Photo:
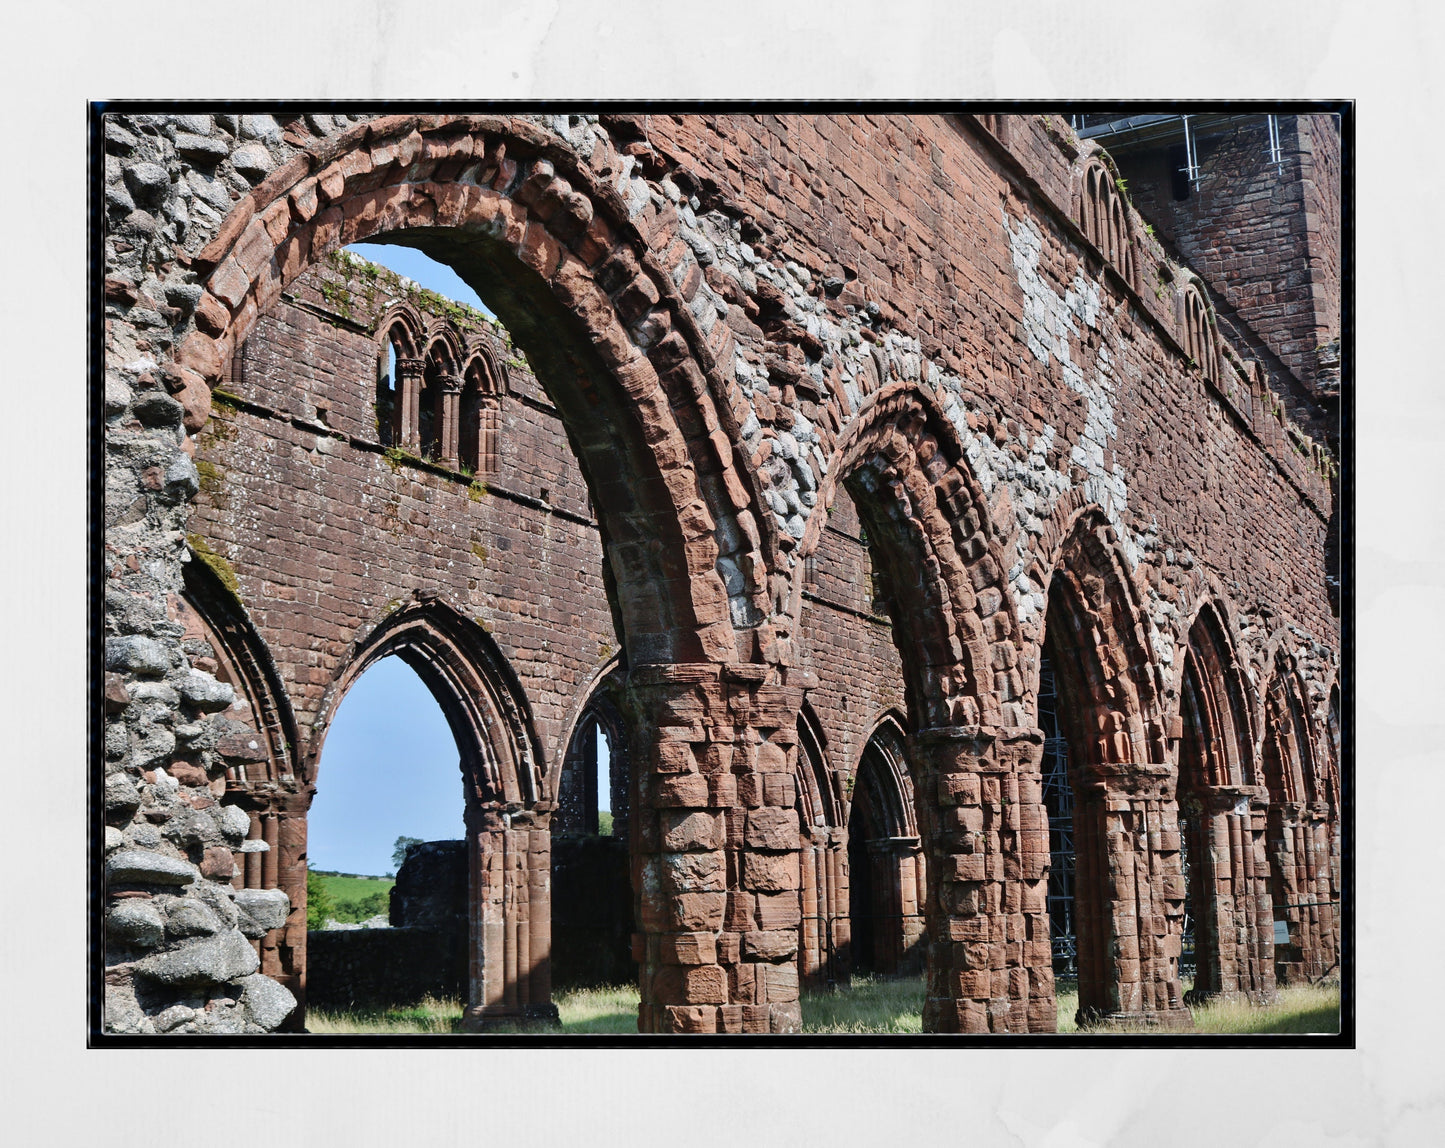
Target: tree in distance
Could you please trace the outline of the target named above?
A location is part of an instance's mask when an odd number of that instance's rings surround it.
[[[407,836],[398,836],[395,843],[392,859],[394,870],[399,870],[405,860],[407,853],[411,846],[425,843],[421,839]]]

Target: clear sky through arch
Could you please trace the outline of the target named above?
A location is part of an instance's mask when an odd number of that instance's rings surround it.
[[[393,870],[392,853],[398,835],[431,841],[463,839],[464,792],[458,749],[438,703],[414,671],[394,655],[374,663],[352,686],[343,699],[325,739],[317,779],[317,794],[308,817],[308,861],[311,868],[369,875],[383,875]]]
[[[401,245],[358,243],[347,246],[347,250],[413,281],[423,288],[433,291],[453,301],[467,305],[494,319],[494,314],[482,301],[474,290],[449,267],[432,259],[419,250]]]

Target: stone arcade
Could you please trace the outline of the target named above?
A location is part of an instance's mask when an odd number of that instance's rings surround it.
[[[642,1032],[796,1032],[800,985],[863,968],[926,968],[928,1031],[1053,1032],[1060,936],[1079,972],[1081,1009],[1096,1019],[1188,1027],[1179,968],[1188,917],[1201,993],[1268,998],[1282,980],[1327,976],[1340,962],[1339,626],[1334,611],[1339,134],[1330,115],[1279,117],[1284,157],[1263,174],[1247,165],[1261,122],[1218,123],[1197,149],[1216,182],[1148,185],[1149,140],[1127,124],[1105,155],[1088,120],[1046,116],[105,115],[104,1028],[111,1033],[265,1032],[304,1024],[306,826],[328,722],[352,681],[381,656],[402,656],[434,691],[458,740],[467,804],[469,1024],[550,1013],[556,849],[596,824],[583,731],[601,725],[613,747],[613,808],[626,835]],[[496,324],[341,251],[358,241],[407,243],[454,267],[498,313]],[[1263,251],[1209,248],[1209,211],[1229,220],[1257,181]],[[1146,226],[1128,194],[1169,203]],[[1164,241],[1200,260],[1205,280],[1167,255]]]

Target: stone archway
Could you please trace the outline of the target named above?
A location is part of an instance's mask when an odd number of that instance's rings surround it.
[[[827,507],[838,484],[844,483],[866,529],[903,667],[917,823],[926,856],[927,894],[924,912],[929,944],[928,987],[923,1020],[925,1031],[1054,1031],[1056,1023],[1044,888],[1047,866],[1046,820],[1042,814],[1038,730],[1012,724],[1023,691],[1016,650],[1017,627],[1000,546],[986,503],[968,469],[956,432],[921,387],[902,381],[873,391],[841,437],[819,494],[819,506]],[[990,928],[989,916],[1005,910],[1017,921],[1005,937]],[[814,527],[799,554],[804,558],[818,536]]]
[[[237,203],[215,238],[192,262],[206,276],[193,330],[175,353],[175,369],[200,416],[235,349],[289,283],[329,251],[359,241],[406,243],[453,267],[487,297],[530,358],[560,411],[600,513],[628,663],[739,659],[733,616],[746,626],[762,615],[766,589],[747,577],[730,598],[720,572],[764,569],[746,470],[736,464],[725,425],[731,419],[710,347],[660,254],[638,229],[620,198],[533,125],[500,117],[393,116],[373,120],[294,156]]]
[[[1193,1023],[1183,1004],[1178,972],[1184,892],[1173,768],[1166,759],[1157,672],[1149,655],[1134,591],[1112,527],[1094,510],[1084,509],[1065,533],[1049,584],[1043,655],[1055,677],[1060,729],[1068,744],[1069,774],[1074,797],[1075,901],[1081,1017],[1188,1027]]]
[[[1208,600],[1198,610],[1179,658],[1180,716],[1172,732],[1178,735],[1178,796],[1189,915],[1193,926],[1195,981],[1189,999],[1242,996],[1255,1001],[1268,1000],[1275,992],[1274,969],[1263,957],[1270,930],[1268,866],[1265,848],[1265,791],[1259,783],[1247,688],[1220,611]]]
[[[1277,642],[1270,681],[1264,695],[1261,759],[1263,778],[1268,794],[1268,847],[1274,926],[1274,968],[1279,984],[1315,981],[1337,969],[1339,958],[1334,870],[1334,837],[1330,807],[1322,791],[1322,778],[1316,765],[1318,750],[1306,714],[1295,662]]]
[[[544,1018],[556,1016],[550,998],[550,806],[542,800],[541,752],[523,691],[501,654],[481,629],[435,598],[424,597],[391,613],[358,642],[324,698],[303,769],[308,797],[315,794],[328,723],[351,685],[371,666],[387,656],[397,656],[418,674],[440,706],[457,745],[464,788],[469,913],[467,1022],[475,1026],[506,1018]],[[298,825],[304,851],[305,816]],[[304,878],[300,908],[304,920]]]

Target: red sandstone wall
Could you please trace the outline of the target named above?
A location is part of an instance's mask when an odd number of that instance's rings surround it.
[[[883,320],[919,332],[925,355],[933,354],[977,393],[977,428],[1003,442],[1021,425],[1032,436],[1053,424],[1059,436],[1049,461],[1055,465],[1078,443],[1088,405],[1065,381],[1056,357],[1045,367],[1028,351],[1020,325],[1022,295],[1000,212],[1035,221],[1045,236],[1039,271],[1055,292],[1066,293],[1080,269],[1098,276],[1069,227],[1059,222],[1058,209],[1031,196],[962,117],[649,116],[649,138],[674,167],[717,181],[742,215],[764,221],[754,246],[774,261],[794,259],[816,276],[849,278],[830,310],[876,301]],[[1129,480],[1127,523],[1139,534],[1158,523],[1158,549],[1140,576],[1168,588],[1189,578],[1166,554],[1186,548],[1216,574],[1246,611],[1262,605],[1326,640],[1336,629],[1323,582],[1326,499],[1316,484],[1307,503],[1300,485],[1282,470],[1296,465],[1285,442],[1260,443],[1231,416],[1173,345],[1174,331],[1155,316],[1171,309],[1124,297],[1108,282],[1103,311],[1116,317],[1122,337],[1111,350],[1116,433],[1105,466],[1123,465]],[[1042,117],[1010,117],[1009,139],[1040,186],[1067,202],[1066,165],[1050,135],[1064,133]],[[1077,354],[1087,379],[1096,374],[1100,336],[1083,329]],[[1286,202],[1261,225],[1292,229],[1304,216]],[[729,317],[744,344],[757,329],[734,307]],[[1275,301],[1282,310],[1295,296],[1285,291]],[[1310,340],[1291,331],[1296,351]],[[1270,504],[1285,513],[1252,514]]]
[[[510,370],[515,393],[504,400],[499,468],[482,495],[461,475],[449,477],[389,460],[376,445],[374,418],[375,343],[339,315],[329,322],[315,311],[331,309],[319,287],[335,271],[310,272],[296,292],[264,318],[241,351],[231,385],[238,398],[310,421],[318,405],[328,408],[328,425],[371,445],[369,449],[245,409],[219,405],[196,454],[204,485],[189,526],[235,567],[243,599],[276,660],[302,729],[309,731],[324,693],[338,674],[354,637],[421,589],[436,589],[449,604],[484,625],[521,679],[550,762],[561,754],[574,699],[618,648],[601,580],[601,550],[595,526],[575,519],[587,517],[587,492],[554,413],[525,369]],[[351,298],[351,319],[366,321],[374,308],[357,291]],[[538,500],[545,489],[550,509],[519,503],[509,493]]]

